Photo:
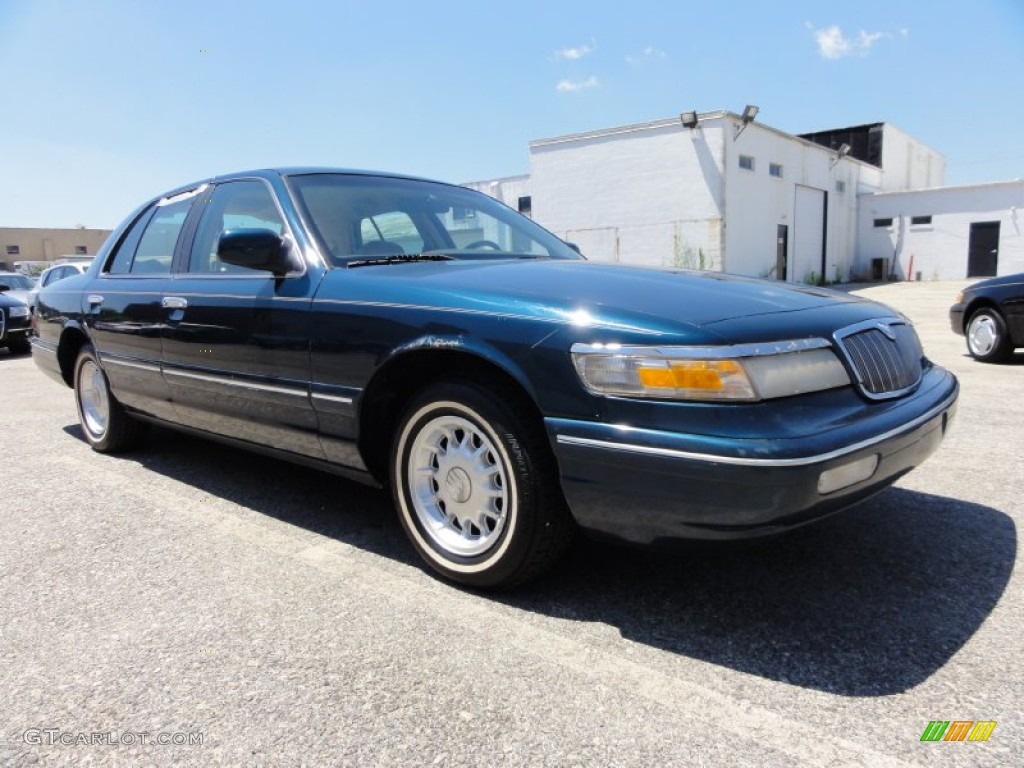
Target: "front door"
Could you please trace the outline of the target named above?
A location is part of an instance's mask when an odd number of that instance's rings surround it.
[[[1000,222],[994,222],[976,222],[971,224],[969,247],[967,277],[990,277],[997,276]]]
[[[226,264],[217,257],[218,238],[226,230],[244,228],[268,229],[287,236],[285,220],[268,185],[261,180],[244,180],[218,184],[206,197],[191,248],[182,253],[181,264],[162,297],[164,374],[180,421],[188,426],[287,451],[322,458],[316,414],[310,400],[310,363],[309,330],[311,301],[320,277],[313,272],[279,278],[268,272]]]

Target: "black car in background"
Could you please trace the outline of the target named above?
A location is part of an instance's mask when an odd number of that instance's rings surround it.
[[[28,305],[18,298],[7,294],[8,285],[0,275],[0,347],[6,347],[13,353],[26,353],[31,350],[30,335],[30,311]]]
[[[1004,362],[1011,358],[1015,348],[1024,347],[1024,273],[994,278],[975,283],[958,294],[950,311],[950,321],[953,332],[966,337],[968,350],[972,357],[980,361],[993,363]]]

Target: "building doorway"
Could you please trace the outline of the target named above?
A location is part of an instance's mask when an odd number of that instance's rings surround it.
[[[823,190],[796,184],[795,189],[793,232],[794,239],[792,280],[799,282],[812,283],[816,284],[824,278],[822,271],[827,240],[826,229],[827,193]]]
[[[991,277],[997,275],[1000,226],[999,220],[992,222],[975,222],[971,224],[969,246],[967,277]]]

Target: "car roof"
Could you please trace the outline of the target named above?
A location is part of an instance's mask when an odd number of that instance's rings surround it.
[[[435,183],[446,183],[427,178],[404,174],[390,172],[360,169],[317,166],[290,166],[286,167],[272,167],[232,172],[204,178],[175,188],[164,193],[158,197],[164,198],[169,197],[192,190],[203,184],[217,183],[240,178],[261,178],[268,179],[300,175],[323,174],[336,174],[357,175],[420,181],[431,181]]]

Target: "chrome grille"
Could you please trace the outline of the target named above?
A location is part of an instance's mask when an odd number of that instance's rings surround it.
[[[859,387],[865,396],[874,399],[881,399],[899,396],[916,386],[921,379],[923,368],[923,352],[915,331],[905,322],[892,320],[863,323],[844,329],[836,334],[836,339],[854,373]]]

